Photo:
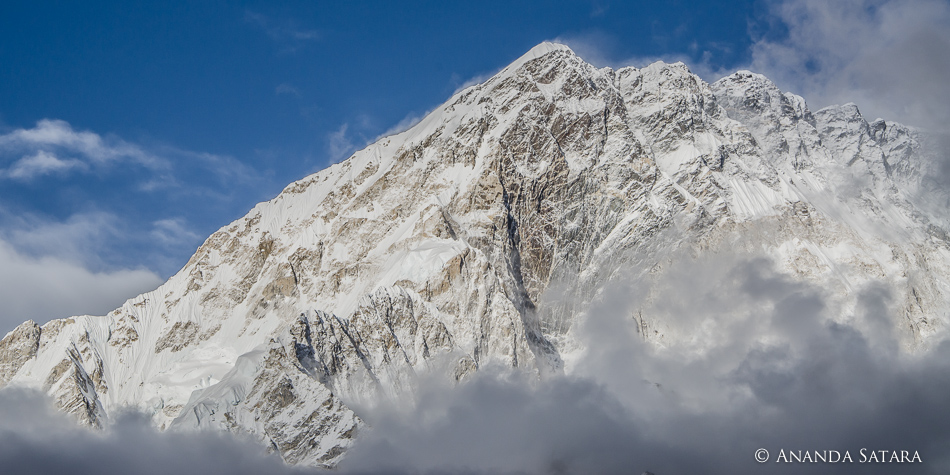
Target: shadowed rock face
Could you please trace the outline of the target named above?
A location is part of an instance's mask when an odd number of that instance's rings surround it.
[[[209,428],[253,434],[291,463],[332,467],[353,443],[362,421],[352,408],[410,391],[418,374],[433,372],[456,381],[485,366],[503,365],[543,375],[565,371],[565,356],[577,349],[573,326],[608,280],[618,275],[661,276],[675,252],[702,254],[724,250],[772,255],[780,271],[818,283],[845,302],[862,283],[884,281],[896,289],[905,349],[925,348],[929,337],[945,323],[948,296],[940,282],[950,276],[946,223],[918,210],[912,199],[931,165],[920,157],[914,130],[881,121],[868,124],[852,104],[810,112],[802,98],[780,91],[763,76],[740,71],[709,86],[680,63],[617,70],[593,68],[562,45],[542,44],[485,83],[462,90],[408,131],[384,138],[341,163],[290,185],[278,196],[210,236],[180,272],[156,290],[137,297],[104,317],[81,316],[38,325],[27,321],[0,341],[0,383],[39,387],[53,396],[61,407],[91,425],[100,425],[115,411],[130,406],[150,413],[157,428]],[[657,315],[636,314],[644,336],[658,345],[684,335]]]

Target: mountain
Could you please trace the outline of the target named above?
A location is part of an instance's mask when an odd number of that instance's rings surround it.
[[[411,391],[417,376],[431,373],[457,382],[483,367],[514,367],[543,376],[571,371],[584,349],[576,334],[577,322],[611,279],[626,274],[649,280],[662,275],[680,255],[711,255],[725,251],[769,256],[780,272],[821,286],[852,308],[858,288],[884,281],[894,290],[901,347],[922,352],[946,324],[950,298],[950,249],[945,218],[923,203],[936,162],[924,153],[916,130],[883,120],[866,121],[853,103],[812,112],[801,97],[783,92],[764,76],[741,71],[709,85],[680,63],[609,69],[592,67],[563,45],[542,43],[482,84],[463,89],[407,131],[383,138],[344,161],[289,185],[276,197],[211,235],[182,269],[159,288],[134,298],[105,316],[77,316],[40,325],[28,320],[0,340],[0,384],[39,388],[54,398],[60,408],[92,426],[102,426],[122,407],[146,411],[157,428],[207,428],[252,434],[292,464],[334,466],[365,427],[359,408]],[[644,339],[660,346],[693,335],[657,313],[634,314]]]

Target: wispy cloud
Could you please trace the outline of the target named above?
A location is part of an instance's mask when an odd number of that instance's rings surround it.
[[[283,83],[278,85],[275,89],[275,94],[280,95],[289,95],[297,97],[301,96],[299,89],[287,83]]]
[[[691,44],[689,54],[685,52],[672,52],[667,54],[654,56],[646,55],[631,56],[617,59],[607,53],[612,49],[616,40],[601,33],[594,32],[590,33],[559,36],[550,41],[567,45],[579,56],[587,62],[598,67],[609,67],[613,69],[617,69],[629,66],[640,68],[659,61],[669,63],[682,62],[688,66],[692,72],[698,75],[707,81],[713,81],[733,71],[728,71],[715,64],[715,53],[726,50],[729,46],[717,43],[701,44],[695,42]],[[699,61],[693,58],[699,56]]]
[[[80,164],[84,163],[90,166],[103,165],[122,160],[128,160],[151,169],[163,169],[169,166],[167,161],[150,153],[135,145],[114,137],[105,138],[91,131],[75,131],[70,124],[62,120],[42,119],[31,129],[18,129],[0,136],[0,153],[7,155],[25,153],[15,166],[6,173],[10,177],[20,169],[19,176],[33,176],[37,173],[70,169],[83,168]],[[58,157],[58,153],[71,157],[65,160]]]
[[[196,152],[177,150],[180,155],[193,158],[202,167],[208,170],[222,182],[232,185],[238,183],[251,183],[259,180],[260,174],[244,163],[231,156],[204,152]]]
[[[42,119],[31,129],[20,128],[0,136],[0,163],[12,161],[6,168],[0,168],[0,178],[29,182],[43,176],[54,175],[64,177],[76,172],[101,172],[122,163],[143,167],[154,172],[154,176],[161,176],[172,167],[168,160],[149,152],[138,146],[115,137],[103,137],[91,131],[77,131],[67,122],[60,120]]]
[[[137,191],[150,192],[173,189],[180,192],[208,194],[222,184],[230,186],[260,181],[260,174],[243,162],[227,155],[187,150],[161,143],[133,143],[114,136],[102,136],[94,132],[77,130],[64,120],[42,119],[32,128],[22,128],[0,135],[0,178],[22,181],[35,181],[47,176],[68,177],[75,174],[93,174],[102,179],[110,174],[117,176],[139,167],[148,173],[133,174],[130,180],[124,177],[122,186],[132,185]]]
[[[321,39],[323,35],[320,31],[313,29],[301,28],[292,20],[276,20],[257,12],[245,10],[245,21],[264,32],[273,40],[279,43],[283,51],[289,52],[293,52],[303,44]]]
[[[0,280],[7,282],[0,298],[0,317],[11,319],[2,323],[11,325],[26,318],[45,319],[83,313],[105,313],[141,291],[158,286],[158,275],[169,275],[180,267],[210,229],[195,224],[239,200],[236,192],[251,183],[262,183],[262,175],[241,161],[226,155],[190,151],[159,143],[132,143],[121,138],[78,129],[61,120],[43,119],[31,128],[9,129],[0,135],[0,182],[6,182],[0,204]],[[31,198],[37,190],[43,190],[42,201]],[[40,294],[51,286],[56,290],[41,298]],[[200,199],[202,207],[193,206]]]
[[[327,138],[328,150],[331,161],[336,162],[345,158],[356,150],[356,144],[347,134],[349,127],[349,123],[344,123],[335,131],[328,134]]]
[[[72,169],[88,169],[88,165],[83,161],[75,159],[68,159],[64,160],[57,157],[54,153],[43,150],[39,150],[32,155],[28,155],[21,158],[15,162],[6,170],[1,175],[12,179],[28,181],[38,176],[56,173],[64,173]]]
[[[148,192],[175,190],[180,193],[222,197],[221,187],[216,185],[228,185],[228,189],[238,184],[253,183],[260,180],[260,174],[247,164],[231,156],[204,152],[196,152],[165,145],[157,145],[150,149],[157,155],[168,161],[168,167],[158,172],[146,175],[136,186],[139,191]]]
[[[164,219],[153,222],[153,229],[151,233],[156,240],[167,245],[178,245],[184,243],[191,243],[200,239],[199,235],[191,230],[186,224],[184,218],[180,218]]]
[[[416,125],[431,112],[431,110],[421,114],[413,113],[408,114],[402,119],[377,137],[374,141],[384,137],[397,134],[405,131]]]
[[[940,0],[849,0],[830,2],[815,0],[771,1],[766,21],[773,24],[754,42],[750,68],[769,76],[781,87],[804,96],[812,106],[821,107],[835,103],[856,102],[866,115],[905,122],[911,125],[945,131],[950,120],[950,89],[946,86],[950,78],[950,3]],[[784,30],[788,34],[775,34]]]
[[[589,16],[592,18],[599,18],[604,16],[610,8],[609,2],[604,0],[595,0],[591,2],[591,10]]]

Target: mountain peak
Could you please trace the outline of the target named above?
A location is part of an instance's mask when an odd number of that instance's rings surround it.
[[[524,56],[529,56],[533,59],[555,51],[565,51],[574,54],[573,50],[565,44],[548,41],[544,41],[529,50]]]
[[[545,41],[532,48],[505,68],[504,71],[515,71],[527,62],[556,52],[565,52],[573,56],[577,55],[567,46],[563,44]]]
[[[183,269],[158,289],[131,300],[105,317],[87,316],[21,326],[0,341],[0,383],[42,388],[62,407],[93,426],[131,406],[148,413],[157,427],[210,428],[251,434],[291,463],[332,466],[352,444],[364,423],[358,411],[381,398],[411,393],[416,376],[438,371],[454,382],[489,367],[521,368],[541,374],[571,371],[571,360],[584,352],[578,324],[617,274],[662,275],[669,257],[692,245],[698,255],[741,236],[751,249],[766,249],[790,274],[821,283],[853,309],[855,289],[886,275],[950,275],[950,255],[917,224],[913,208],[887,180],[916,169],[909,157],[915,145],[907,135],[812,115],[799,97],[780,91],[763,76],[741,71],[710,86],[680,63],[655,63],[644,68],[596,69],[564,45],[544,41],[486,82],[459,92],[408,131],[383,138],[344,161],[290,185],[280,195],[210,236]],[[923,341],[943,319],[950,293],[938,285],[906,279],[895,282],[895,301],[911,302],[904,315],[908,340]],[[634,312],[642,339],[659,344],[705,340],[651,308]],[[916,241],[885,241],[861,227],[893,229],[912,226]],[[834,191],[855,189],[851,177],[876,179],[882,186],[862,188],[855,199]],[[915,258],[928,251],[934,262]]]

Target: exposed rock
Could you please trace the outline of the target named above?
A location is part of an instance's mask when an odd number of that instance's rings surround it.
[[[0,341],[0,387],[6,385],[27,361],[34,358],[39,348],[41,329],[34,321],[30,320],[21,324]]]

